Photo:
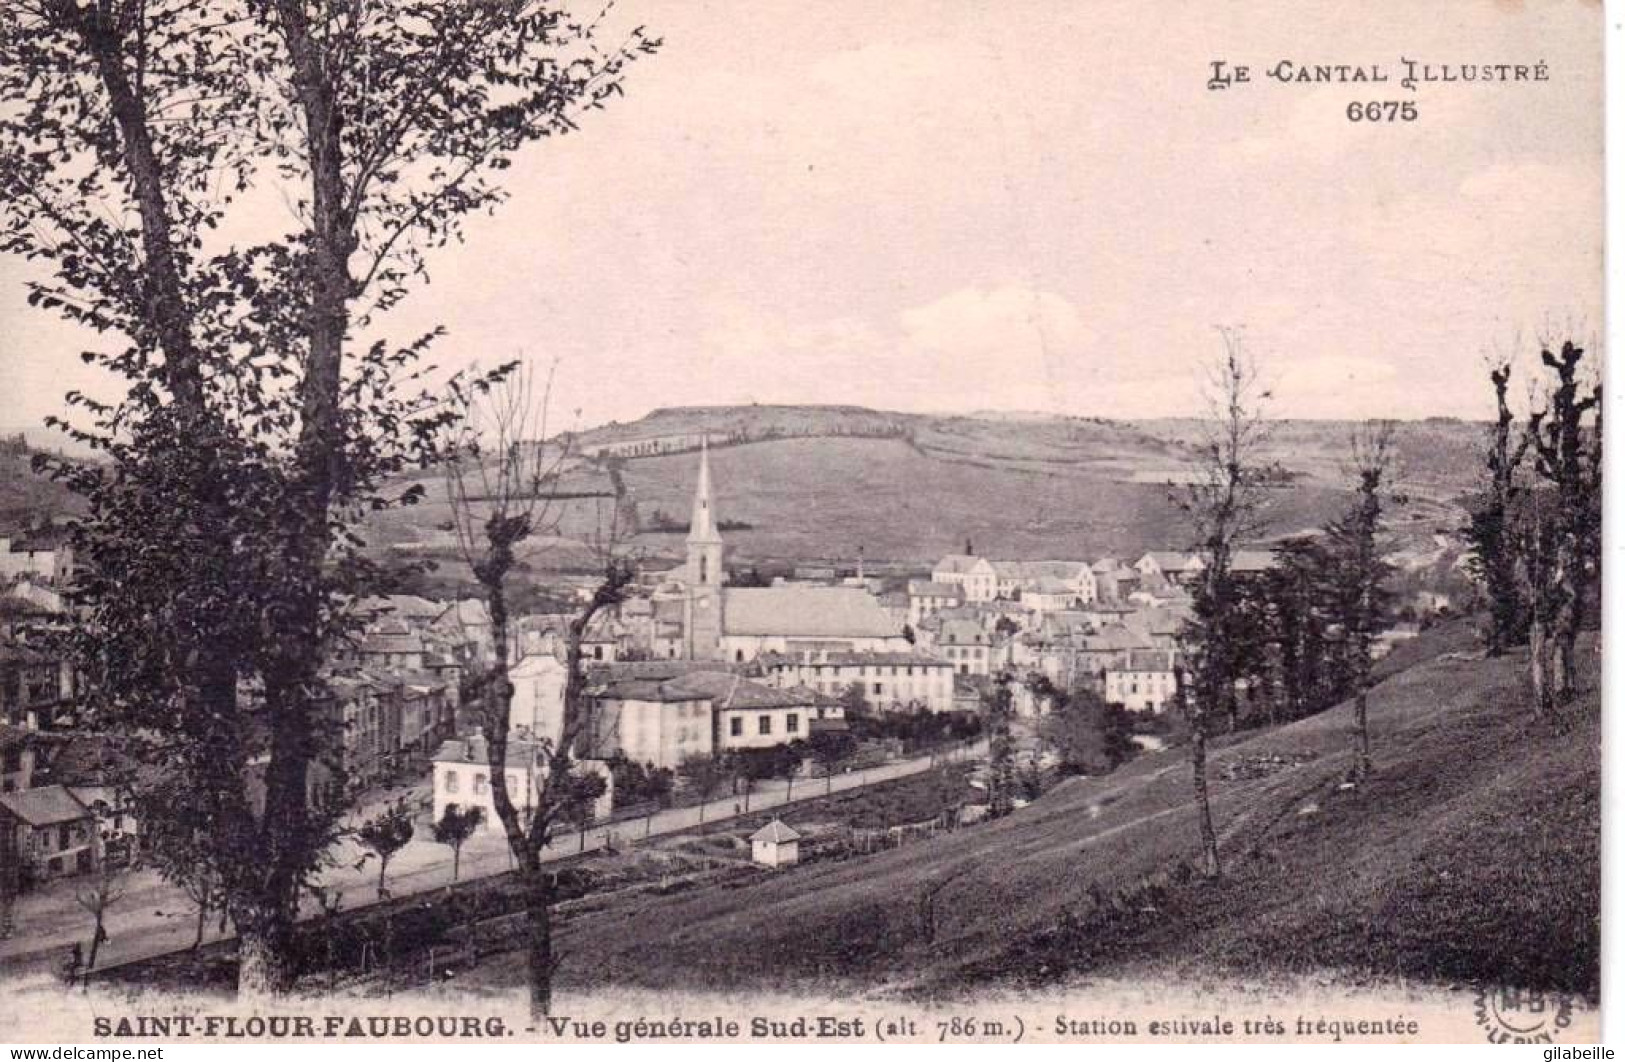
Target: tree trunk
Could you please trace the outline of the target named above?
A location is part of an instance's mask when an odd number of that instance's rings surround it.
[[[454,869],[453,882],[459,881],[460,871],[460,852],[461,844],[454,846]]]
[[[1362,678],[1355,699],[1355,709],[1357,732],[1357,754],[1356,777],[1363,778],[1371,772],[1371,746],[1368,722],[1368,701],[1366,681]]]
[[[238,997],[243,1000],[267,999],[285,994],[292,988],[295,978],[291,948],[292,928],[291,921],[276,913],[255,918],[239,916],[234,917],[238,927]]]
[[[552,919],[553,887],[548,875],[538,865],[525,870],[526,884],[527,945],[528,951],[530,1015],[533,1021],[539,1021],[552,1013],[552,981],[556,963],[553,946]]]
[[[204,937],[209,906],[207,903],[199,903],[195,937],[190,950],[195,953],[200,949]]]
[[[1551,696],[1548,669],[1548,641],[1544,620],[1538,616],[1531,622],[1529,631],[1530,673],[1535,713],[1538,718],[1545,718],[1550,714]]]
[[[386,880],[388,857],[380,856],[380,868],[377,891],[379,899],[384,899],[387,895]]]
[[[1193,726],[1192,753],[1193,781],[1198,810],[1204,872],[1208,878],[1218,878],[1221,873],[1217,838],[1213,823],[1208,787],[1206,737],[1201,725]]]
[[[86,972],[94,969],[101,944],[105,937],[103,919],[99,912],[96,916],[93,934],[86,965]]]

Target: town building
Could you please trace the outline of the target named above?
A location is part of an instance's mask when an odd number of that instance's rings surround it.
[[[95,868],[98,832],[94,813],[64,785],[54,784],[11,793],[0,793],[0,828],[7,836],[1,844],[14,854],[22,875],[36,881],[89,872]]]
[[[496,811],[491,785],[490,746],[484,735],[477,730],[468,737],[446,740],[433,756],[432,811],[435,821],[440,821],[448,807],[480,809],[482,830],[501,834],[503,829]],[[546,776],[547,746],[533,741],[510,740],[506,749],[504,776],[510,799],[528,823],[530,811],[536,807]],[[604,780],[604,791],[594,802],[590,812],[593,818],[608,817],[613,806],[613,779],[608,765],[598,760],[586,759],[573,763],[573,771],[582,774],[595,774]]]
[[[1096,578],[1091,566],[1087,562],[1046,560],[1042,561],[991,561],[997,576],[997,596],[1006,599],[1020,599],[1025,601],[1029,592],[1037,591],[1047,595],[1060,597],[1063,601],[1085,603],[1094,601],[1098,595]],[[1064,604],[1056,607],[1069,607]]]
[[[1126,661],[1105,671],[1105,699],[1110,703],[1116,703],[1131,711],[1162,713],[1178,696],[1177,654],[1161,650],[1136,650],[1130,652]]]
[[[998,595],[998,574],[990,560],[968,554],[950,554],[941,559],[932,571],[932,582],[962,586],[966,602],[993,601]]]
[[[954,619],[943,622],[934,637],[935,652],[952,665],[957,673],[963,675],[988,675],[992,672],[993,652],[993,637],[977,621],[964,619]]]
[[[786,584],[767,587],[725,587],[725,546],[719,531],[708,453],[703,445],[686,548],[688,557],[682,571],[667,582],[679,582],[680,633],[674,640],[657,635],[657,648],[673,649],[683,659],[745,663],[765,653],[816,651],[906,651],[910,647],[901,625],[868,590],[861,587]],[[662,600],[656,599],[655,624],[673,622],[673,611],[661,612]]]
[[[797,654],[767,654],[757,660],[768,682],[783,687],[806,687],[828,698],[838,698],[854,687],[861,690],[864,702],[875,711],[896,710],[921,707],[933,712],[954,711],[954,665],[945,659],[919,652],[858,653],[854,652],[806,652]]]
[[[907,622],[913,627],[918,628],[924,619],[944,609],[959,607],[964,601],[962,585],[921,580],[909,580],[907,592]]]
[[[63,586],[71,580],[73,569],[73,553],[71,547],[63,541],[49,537],[26,537],[21,539],[6,535],[0,537],[0,581],[24,579],[36,580]]]

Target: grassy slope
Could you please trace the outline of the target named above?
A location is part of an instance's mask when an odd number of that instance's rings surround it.
[[[928,564],[971,539],[981,550],[1009,557],[1092,556],[1185,544],[1160,477],[1188,466],[1201,427],[1192,421],[1121,422],[1065,418],[1008,419],[900,414],[824,407],[759,407],[664,409],[631,424],[608,426],[583,433],[582,445],[713,432],[781,432],[790,437],[715,448],[712,456],[721,513],[754,526],[727,535],[736,561],[854,559],[860,547],[868,559]],[[1459,526],[1463,518],[1440,500],[1459,496],[1476,476],[1480,426],[1456,422],[1421,422],[1399,427],[1400,450],[1409,502],[1396,518],[1409,546],[1427,546],[1433,531]],[[1272,455],[1301,476],[1294,487],[1273,494],[1270,529],[1290,532],[1322,523],[1340,508],[1349,425],[1335,422],[1281,422]],[[688,516],[696,458],[692,452],[629,459],[624,477],[646,522],[658,509],[680,521]],[[376,518],[375,541],[423,541],[448,520],[441,483],[431,481],[428,505]],[[590,501],[572,504],[560,533],[577,540],[595,528],[599,512]],[[646,554],[676,558],[682,536],[645,534],[635,544]],[[608,489],[607,477],[582,470],[571,478],[570,489]],[[544,549],[564,565],[580,560],[580,551],[555,543]],[[907,438],[857,437],[883,430],[905,430]]]
[[[801,867],[742,889],[640,900],[571,922],[564,929],[566,951],[594,960],[566,965],[565,979],[684,987],[759,988],[800,984],[949,993],[968,983],[1026,981],[1132,972],[1188,976],[1225,970],[1267,974],[1334,969],[1347,975],[1453,981],[1478,978],[1596,992],[1599,929],[1599,728],[1594,688],[1566,732],[1531,723],[1524,705],[1518,660],[1469,661],[1447,655],[1389,677],[1372,695],[1378,777],[1356,791],[1335,790],[1349,765],[1346,708],[1232,743],[1214,755],[1215,774],[1240,757],[1268,752],[1314,757],[1308,764],[1259,779],[1216,782],[1213,797],[1229,868],[1222,885],[1172,885],[1147,901],[1149,912],[1091,909],[1089,889],[1133,887],[1193,856],[1196,843],[1187,766],[1177,752],[1143,759],[1107,778],[1073,780],[1009,819],[857,861]],[[935,942],[919,931],[919,889],[944,877]],[[514,974],[499,963],[481,975],[498,979]]]
[[[931,562],[972,538],[978,550],[1008,557],[1095,556],[1105,552],[1136,553],[1148,547],[1180,545],[1175,515],[1162,485],[1124,483],[1098,467],[1060,462],[1046,466],[914,448],[902,440],[821,438],[773,441],[717,450],[711,457],[720,513],[753,525],[753,530],[728,533],[728,541],[738,557],[855,557],[860,547],[867,557]],[[692,493],[693,454],[638,459],[628,464],[625,475],[643,514],[658,508],[685,519]],[[1316,524],[1337,507],[1339,494],[1319,485],[1304,485],[1276,493],[1272,506],[1273,524],[1283,530]]]

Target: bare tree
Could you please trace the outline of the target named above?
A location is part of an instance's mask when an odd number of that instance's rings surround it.
[[[1528,595],[1531,675],[1536,715],[1552,716],[1573,697],[1575,686],[1575,647],[1601,573],[1602,387],[1599,380],[1583,380],[1584,349],[1565,341],[1557,352],[1548,343],[1541,351],[1541,364],[1551,373],[1544,407],[1530,412],[1526,429],[1532,451],[1535,480],[1518,515],[1515,531],[1520,577]]]
[[[552,909],[557,893],[556,877],[543,871],[541,854],[555,834],[580,816],[581,808],[603,791],[600,777],[577,771],[577,751],[594,740],[582,642],[598,617],[622,602],[635,572],[617,543],[624,499],[616,495],[606,517],[601,504],[590,547],[600,576],[589,597],[566,628],[566,678],[561,718],[551,733],[540,733],[523,758],[538,774],[522,810],[509,788],[511,708],[514,690],[510,677],[510,592],[520,549],[534,537],[558,531],[563,513],[558,490],[571,456],[567,442],[547,442],[547,416],[553,376],[550,371],[538,396],[534,374],[527,366],[515,365],[496,382],[465,395],[467,435],[445,472],[459,546],[482,592],[492,627],[492,660],[472,684],[488,749],[493,802],[525,889],[531,1014],[538,1018],[551,1012],[553,978],[558,961],[553,944]]]
[[[1484,458],[1488,476],[1483,495],[1472,509],[1467,534],[1471,547],[1471,563],[1487,597],[1490,613],[1486,650],[1489,656],[1498,656],[1525,638],[1529,614],[1521,590],[1512,522],[1522,491],[1519,474],[1529,445],[1527,432],[1513,432],[1516,419],[1507,396],[1514,368],[1511,358],[1501,356],[1489,365],[1489,378],[1495,393],[1497,416],[1491,428]]]
[[[1222,871],[1213,822],[1207,774],[1207,743],[1216,719],[1234,716],[1239,659],[1245,647],[1239,644],[1239,592],[1232,562],[1239,544],[1260,531],[1270,473],[1261,454],[1270,429],[1261,412],[1269,394],[1260,387],[1257,371],[1236,329],[1220,329],[1223,351],[1209,368],[1204,389],[1208,410],[1205,436],[1199,444],[1200,463],[1193,481],[1173,499],[1187,519],[1201,567],[1194,580],[1192,615],[1180,633],[1184,666],[1176,669],[1178,700],[1191,726],[1191,758],[1205,873],[1216,878]]]

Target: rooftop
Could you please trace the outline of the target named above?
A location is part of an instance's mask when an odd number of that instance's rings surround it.
[[[57,784],[11,793],[0,794],[0,806],[25,823],[34,827],[44,827],[72,822],[88,817],[90,812],[64,785]]]
[[[784,843],[799,840],[802,835],[776,817],[751,835],[750,840],[754,842],[771,843]]]
[[[723,621],[726,634],[745,635],[866,638],[901,637],[901,628],[872,595],[862,588],[781,586],[764,588],[731,588],[724,591]]]

